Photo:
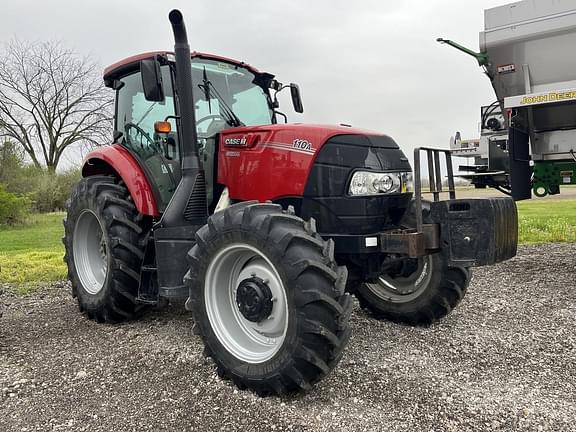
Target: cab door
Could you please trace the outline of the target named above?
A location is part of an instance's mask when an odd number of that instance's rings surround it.
[[[145,171],[155,193],[159,210],[163,212],[180,180],[180,154],[171,73],[168,65],[161,66],[163,90],[165,97],[163,102],[146,101],[142,83],[142,77],[139,70],[120,78],[122,85],[117,89],[116,102],[115,129],[119,137],[116,141],[126,148],[133,154]],[[155,133],[154,123],[158,121],[169,121],[171,125],[171,133]]]

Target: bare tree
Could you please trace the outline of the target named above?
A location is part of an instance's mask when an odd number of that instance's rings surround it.
[[[112,98],[105,88],[97,66],[87,57],[81,57],[58,42],[39,42],[31,43],[14,40],[6,44],[4,53],[0,62],[0,137],[7,137],[19,143],[36,167],[44,166],[50,171],[55,171],[64,151],[72,146],[90,146],[103,144],[109,141]]]

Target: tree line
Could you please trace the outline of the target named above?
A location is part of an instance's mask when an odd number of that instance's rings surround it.
[[[81,56],[58,42],[28,42],[15,39],[5,44],[0,65],[0,224],[21,222],[29,211],[47,212],[63,209],[73,184],[80,178],[79,168],[59,169],[67,156],[73,167],[79,166],[82,154],[95,146],[110,143],[112,130],[111,121],[112,93],[105,88],[100,74],[101,70],[89,56]]]
[[[23,222],[30,212],[50,212],[63,210],[73,185],[80,179],[80,169],[76,167],[60,172],[52,172],[46,169],[27,162],[21,149],[14,142],[7,140],[0,144],[0,224],[13,224]]]

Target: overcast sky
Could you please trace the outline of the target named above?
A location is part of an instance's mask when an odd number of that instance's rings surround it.
[[[303,115],[294,114],[284,102],[283,107],[291,121],[322,123],[344,123],[388,133],[408,152],[419,145],[448,146],[450,136],[460,129],[464,138],[478,136],[479,108],[495,99],[491,86],[474,59],[434,41],[438,36],[451,39],[478,51],[478,34],[483,28],[483,9],[510,3],[505,0],[410,0],[398,1],[368,0],[281,0],[190,0],[186,1],[118,0],[81,1],[77,0],[0,0],[0,41],[6,41],[14,37],[24,40],[59,40],[82,54],[89,54],[104,67],[120,59],[144,51],[173,49],[173,40],[167,16],[172,7],[183,11],[192,49],[219,54],[244,61],[273,74],[282,82],[297,82],[301,88],[305,110]]]

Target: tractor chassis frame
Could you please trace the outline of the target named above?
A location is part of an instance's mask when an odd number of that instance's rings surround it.
[[[515,202],[510,197],[477,199],[456,199],[450,149],[415,148],[414,191],[415,196],[411,213],[415,219],[398,228],[370,234],[339,234],[321,233],[324,240],[334,240],[334,252],[338,258],[348,255],[373,256],[382,264],[385,256],[395,255],[418,258],[435,253],[441,253],[447,265],[466,267],[490,265],[511,258],[516,254],[517,236],[517,216]],[[182,279],[189,265],[185,257],[195,242],[195,233],[202,225],[167,227],[156,224],[147,245],[146,258],[142,266],[139,301],[151,304],[158,302],[159,298],[186,298],[189,293]],[[429,183],[433,201],[422,201],[421,161],[419,156],[423,150],[427,153]],[[444,153],[446,158],[448,189],[443,191],[440,153]],[[450,198],[442,201],[439,194],[448,192]]]

